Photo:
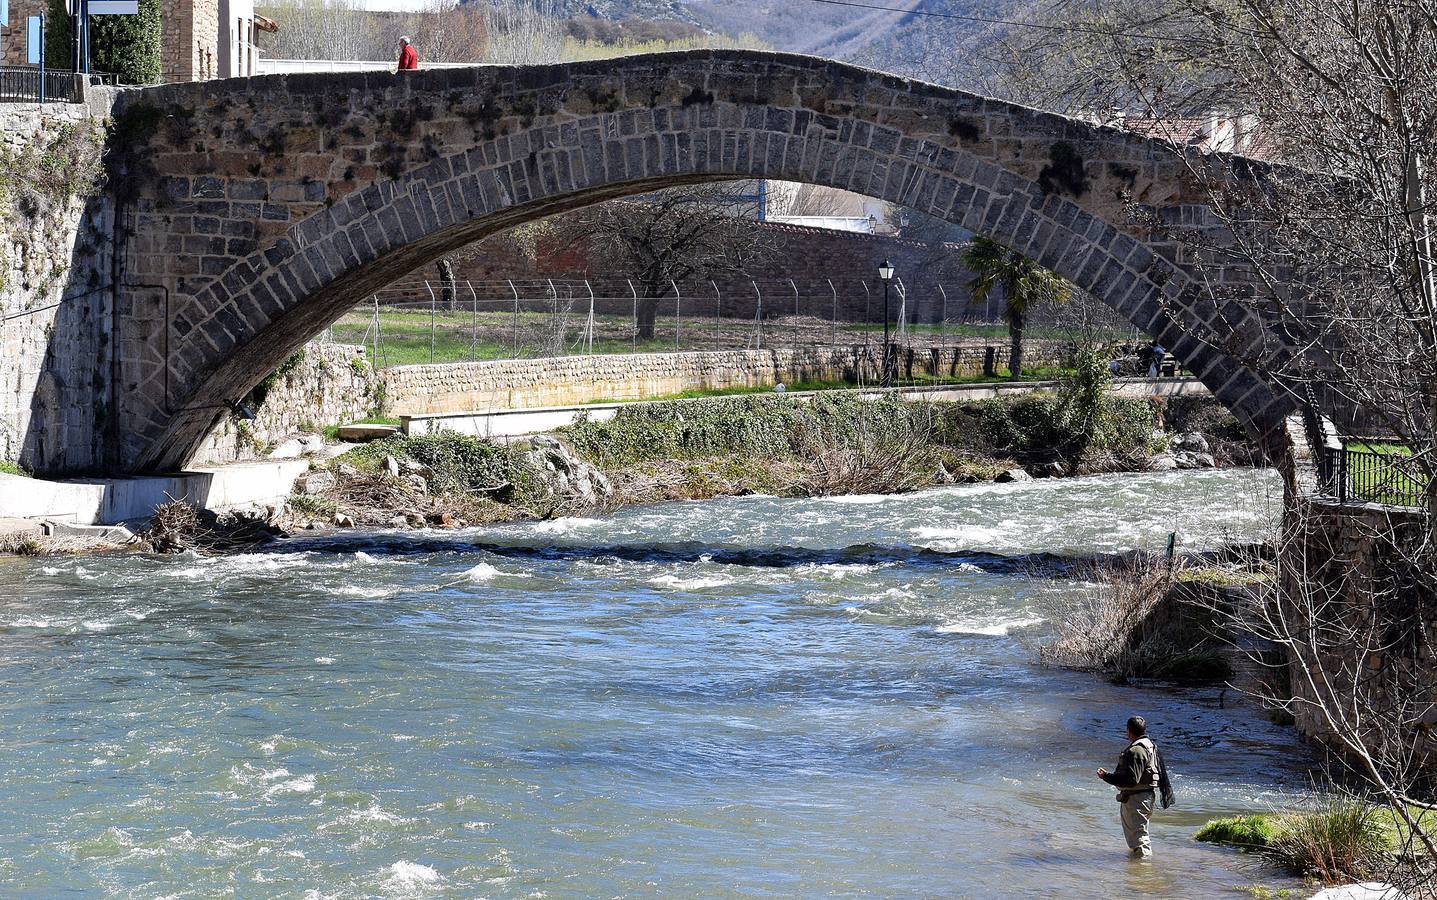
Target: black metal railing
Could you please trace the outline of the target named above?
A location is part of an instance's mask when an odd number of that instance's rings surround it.
[[[65,70],[58,71],[44,70],[43,75],[38,67],[22,66],[0,66],[0,102],[59,102],[78,103],[84,100],[84,85],[105,83],[105,76],[100,74],[91,75],[77,74]]]
[[[1409,453],[1375,451],[1358,445],[1324,449],[1321,473],[1341,503],[1379,503],[1392,506],[1425,507],[1429,478]]]

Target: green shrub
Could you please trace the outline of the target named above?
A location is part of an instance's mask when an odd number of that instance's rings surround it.
[[[1270,845],[1277,833],[1272,816],[1267,814],[1254,814],[1210,820],[1195,835],[1196,841],[1220,844],[1237,847],[1241,849],[1265,849]]]
[[[1195,840],[1258,850],[1293,874],[1313,876],[1327,883],[1340,883],[1380,875],[1389,864],[1396,829],[1392,824],[1395,817],[1386,809],[1343,794],[1324,794],[1317,797],[1313,809],[1279,814],[1257,814],[1212,820],[1196,833]]]
[[[624,406],[608,422],[581,421],[559,430],[581,456],[601,465],[612,467],[659,459],[690,459],[732,455],[765,459],[806,457],[817,443],[832,449],[857,449],[890,440],[908,439],[916,429],[932,429],[934,415],[928,405],[887,400],[867,401],[851,394],[815,395],[806,402],[774,395],[739,396]]]
[[[289,506],[296,512],[316,518],[328,520],[333,517],[338,510],[336,501],[329,498],[297,494],[290,497],[288,501]]]
[[[994,450],[1015,453],[1045,452],[1061,448],[1070,438],[1064,433],[1061,403],[1058,395],[1047,393],[1031,393],[1012,400],[991,399],[980,403],[979,427],[982,438]]]
[[[1104,362],[1090,355],[1075,359],[1075,369],[1063,379],[1059,392],[1028,394],[1012,400],[992,399],[979,405],[977,432],[991,450],[1016,454],[1054,454],[1074,464],[1102,456],[1128,465],[1146,460],[1153,450],[1152,434],[1156,421],[1153,407],[1145,401],[1116,398],[1110,391],[1111,376]]]
[[[1288,814],[1278,820],[1276,833],[1266,849],[1272,858],[1293,873],[1314,875],[1325,882],[1334,883],[1364,878],[1381,870],[1391,847],[1378,808],[1354,798],[1341,795],[1324,795],[1319,799],[1316,811]]]
[[[246,398],[246,402],[256,410],[263,405],[269,393],[280,380],[296,370],[305,361],[305,350],[301,348],[288,356],[279,367],[264,378],[250,391]]]

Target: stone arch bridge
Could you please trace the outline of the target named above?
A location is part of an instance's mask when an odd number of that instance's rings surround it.
[[[221,415],[290,354],[364,296],[408,271],[469,242],[533,219],[612,198],[701,181],[763,177],[843,188],[920,210],[1012,246],[1068,278],[1162,341],[1272,450],[1292,404],[1278,389],[1189,332],[1203,324],[1248,342],[1264,331],[1250,310],[1218,312],[1201,294],[1176,245],[1139,224],[1133,204],[1163,222],[1210,228],[1208,209],[1173,148],[1131,133],[816,58],[743,51],[700,51],[560,65],[276,76],[170,85],[125,92],[116,100],[110,187],[117,220],[114,375],[117,387],[107,443],[112,471],[165,471],[183,465]]]

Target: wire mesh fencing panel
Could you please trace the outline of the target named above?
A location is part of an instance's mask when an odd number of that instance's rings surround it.
[[[977,305],[952,299],[945,288],[910,290],[898,278],[892,281],[760,279],[684,283],[617,277],[585,279],[409,280],[388,286],[360,304],[331,329],[335,340],[378,347],[374,357],[386,365],[603,353],[882,346],[886,330],[890,343],[917,349],[1005,340],[1006,326],[987,317],[993,304]]]

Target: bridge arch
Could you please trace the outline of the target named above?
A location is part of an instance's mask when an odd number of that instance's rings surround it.
[[[700,51],[551,66],[268,77],[146,89],[124,98],[117,119],[120,216],[127,226],[120,295],[123,391],[115,463],[131,471],[161,471],[183,466],[221,415],[288,355],[366,295],[401,275],[462,245],[537,218],[613,198],[696,182],[763,177],[838,187],[910,207],[1008,244],[1073,281],[1168,346],[1260,440],[1275,442],[1291,403],[1229,355],[1194,339],[1192,330],[1228,332],[1236,345],[1260,339],[1262,327],[1251,311],[1212,308],[1181,261],[1181,253],[1131,215],[1134,202],[1160,220],[1216,229],[1172,148],[1119,130],[820,59],[745,51]]]

